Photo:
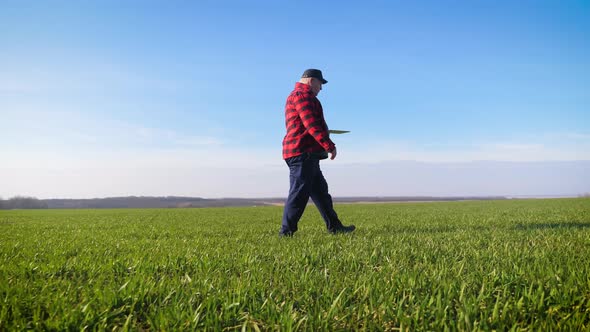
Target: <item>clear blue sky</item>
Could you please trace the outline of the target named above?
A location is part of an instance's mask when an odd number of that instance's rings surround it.
[[[146,161],[170,158],[173,167],[183,164],[184,151],[198,152],[189,159],[210,159],[226,167],[257,160],[280,164],[284,100],[305,68],[321,68],[329,82],[320,94],[330,128],[352,130],[351,134],[335,138],[343,162],[371,162],[362,158],[368,150],[380,160],[456,161],[481,160],[590,160],[590,1],[368,1],[362,2],[264,1],[3,1],[0,5],[0,145],[12,169],[53,163],[54,170],[68,163],[91,163],[91,155],[126,164],[125,157]]]

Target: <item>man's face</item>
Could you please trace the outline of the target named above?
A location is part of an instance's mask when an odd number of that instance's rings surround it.
[[[322,89],[322,85],[321,81],[315,78],[312,78],[310,83],[311,89],[315,96],[317,96]]]

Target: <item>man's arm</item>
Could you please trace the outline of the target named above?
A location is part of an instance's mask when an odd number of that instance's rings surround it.
[[[333,160],[335,159],[337,154],[337,150],[335,146],[334,147],[332,151],[329,151],[329,152],[331,155],[330,159]]]
[[[332,159],[336,156],[335,148],[335,144],[330,140],[328,131],[323,127],[323,120],[313,108],[312,100],[310,95],[302,94],[295,102],[296,109],[304,125],[308,132],[324,149],[332,154]]]

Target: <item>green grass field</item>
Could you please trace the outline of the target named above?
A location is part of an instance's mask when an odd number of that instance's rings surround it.
[[[309,205],[294,238],[278,239],[282,207],[188,209],[0,211],[0,330],[242,330],[488,330],[590,330],[590,198],[573,199],[338,205],[336,209],[345,223],[358,226],[354,234],[333,236],[327,233],[315,207]]]

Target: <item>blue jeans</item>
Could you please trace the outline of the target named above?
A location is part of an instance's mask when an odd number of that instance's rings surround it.
[[[288,197],[285,203],[281,229],[280,233],[285,234],[291,234],[297,231],[297,225],[305,209],[309,199],[311,197],[319,212],[324,220],[328,230],[333,230],[343,226],[334,210],[332,198],[328,192],[328,186],[319,166],[319,160],[311,158],[308,152],[298,156],[289,158],[285,160],[290,170],[290,188]]]

